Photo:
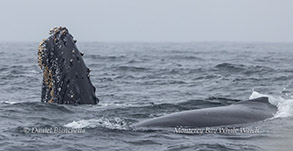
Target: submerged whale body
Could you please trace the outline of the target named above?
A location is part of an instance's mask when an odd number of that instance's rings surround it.
[[[90,70],[86,66],[82,58],[83,54],[78,50],[75,44],[76,42],[68,31],[65,27],[54,27],[50,32],[49,38],[45,39],[39,44],[38,57],[38,63],[43,72],[43,77],[42,92],[41,101],[45,102],[63,104],[97,104],[99,101],[95,94],[95,88],[92,84],[89,76]]]
[[[261,121],[265,119],[273,117],[277,110],[277,107],[269,103],[268,98],[266,97],[261,97],[255,99],[243,101],[227,106],[208,108],[187,111],[179,112],[156,118],[140,122],[134,125],[136,127],[178,127],[182,126],[189,127],[208,127],[228,125],[249,123],[254,122]]]

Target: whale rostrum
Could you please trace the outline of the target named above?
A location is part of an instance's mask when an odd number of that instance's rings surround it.
[[[84,55],[78,49],[75,44],[76,42],[73,37],[65,27],[55,27],[49,31],[50,36],[48,38],[41,41],[38,48],[38,64],[43,72],[43,77],[42,92],[41,101],[45,102],[63,104],[97,104],[99,101],[95,94],[95,88],[92,83],[90,79],[90,69],[86,67],[86,66],[82,57]]]

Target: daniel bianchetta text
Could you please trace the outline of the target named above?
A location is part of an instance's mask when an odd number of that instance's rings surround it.
[[[78,134],[85,133],[85,129],[79,128],[71,128],[55,127],[47,127],[43,128],[35,127],[31,127],[29,128],[24,128],[23,131],[24,133],[29,134],[52,134],[57,133],[62,134],[60,133],[65,134]]]

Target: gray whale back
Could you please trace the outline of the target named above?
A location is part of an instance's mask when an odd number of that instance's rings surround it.
[[[273,117],[274,113],[277,111],[277,107],[269,103],[268,98],[266,97],[262,97],[254,99],[238,102],[238,103],[227,106],[216,107],[185,111],[174,113],[160,117],[140,122],[134,125],[136,127],[178,127],[182,126],[191,127],[207,127],[227,125],[240,124],[255,122],[263,120],[269,118]]]

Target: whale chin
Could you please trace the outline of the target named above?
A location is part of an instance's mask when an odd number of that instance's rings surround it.
[[[38,63],[43,72],[43,77],[42,92],[41,101],[45,102],[63,104],[97,104],[99,101],[95,94],[95,88],[91,82],[90,77],[90,70],[86,66],[82,57],[84,55],[77,48],[75,44],[76,42],[73,37],[65,27],[54,27],[50,32],[50,36],[46,39],[40,42],[38,52]]]

